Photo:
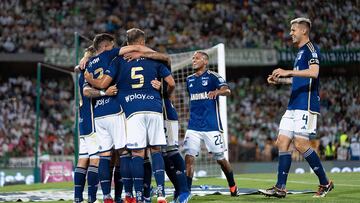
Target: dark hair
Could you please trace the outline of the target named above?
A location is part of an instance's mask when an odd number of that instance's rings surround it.
[[[134,43],[139,41],[141,40],[145,40],[145,32],[137,28],[134,28],[127,30],[126,35],[127,41],[129,45],[134,44]]]
[[[100,33],[102,34],[97,34],[94,39],[93,41],[93,45],[96,50],[100,49],[99,48],[100,43],[104,41],[110,41],[110,42],[115,40],[114,36],[106,33]]]
[[[204,58],[208,61],[209,61],[209,56],[206,52],[202,51],[196,51],[196,53],[198,53],[202,54]]]

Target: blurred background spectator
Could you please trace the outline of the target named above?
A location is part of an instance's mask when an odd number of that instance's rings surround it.
[[[313,22],[314,30],[311,34],[311,39],[323,49],[351,49],[360,47],[360,7],[358,1],[323,1],[319,0],[305,1],[299,1],[285,0],[280,3],[276,1],[248,0],[202,1],[180,0],[143,0],[95,0],[91,1],[79,0],[50,0],[46,1],[36,0],[1,0],[0,5],[0,52],[14,53],[31,52],[44,52],[44,48],[54,48],[73,47],[73,33],[76,31],[85,36],[92,38],[96,33],[105,32],[116,34],[119,43],[124,42],[125,32],[128,28],[136,27],[144,29],[148,36],[148,45],[160,51],[172,52],[198,48],[208,48],[220,42],[225,43],[228,48],[276,48],[280,49],[292,47],[289,41],[289,23],[291,19],[302,16],[310,18]]]

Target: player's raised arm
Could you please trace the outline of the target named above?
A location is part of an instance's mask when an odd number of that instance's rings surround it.
[[[93,56],[95,55],[96,51],[93,45],[89,46],[89,47],[85,49],[85,52],[83,58],[80,60],[79,67],[80,70],[84,70],[86,66],[87,61]]]
[[[84,76],[87,82],[91,84],[94,87],[98,89],[106,89],[110,85],[113,80],[114,79],[110,76],[106,74],[101,78],[96,78],[98,79],[93,78],[93,74],[89,73],[90,72],[85,71]]]
[[[166,65],[170,66],[171,64],[171,59],[169,55],[163,53],[157,52],[153,52],[149,51],[151,52],[131,52],[124,54],[124,56],[125,60],[130,61],[143,57],[144,58],[148,58],[150,59],[162,61],[166,63]]]
[[[99,90],[91,87],[87,85],[87,86],[84,87],[83,92],[84,96],[85,96],[89,98],[95,98],[103,96],[114,96],[116,95],[118,90],[115,85],[111,86],[106,89],[106,91],[102,90]]]
[[[119,55],[123,55],[131,52],[156,52],[150,48],[143,45],[126,45],[128,46],[121,47],[121,49],[119,51]]]

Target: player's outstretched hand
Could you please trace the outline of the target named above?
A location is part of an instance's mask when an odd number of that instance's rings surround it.
[[[124,59],[128,61],[128,62],[133,60],[138,59],[142,56],[142,52],[130,52],[125,54],[124,55]]]
[[[157,90],[160,90],[161,86],[161,82],[156,79],[155,79],[151,81],[151,84],[153,87],[154,88]]]
[[[269,75],[267,79],[267,82],[270,84],[275,84],[273,85],[278,84],[277,80],[273,75]]]
[[[113,85],[113,86],[108,87],[106,91],[105,92],[106,95],[109,96],[113,96],[117,94],[118,90],[116,86],[117,85]]]
[[[280,68],[277,69],[275,69],[272,73],[273,76],[277,78],[282,77],[288,77],[292,75],[290,75],[291,71],[282,69]]]
[[[218,90],[213,90],[215,91],[210,91],[208,94],[208,98],[211,99],[216,99],[216,98],[218,94]]]

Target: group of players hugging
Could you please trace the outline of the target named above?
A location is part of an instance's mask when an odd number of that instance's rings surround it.
[[[183,145],[185,161],[179,152],[178,145],[178,115],[172,103],[174,99],[175,81],[171,74],[171,62],[169,56],[155,51],[145,46],[145,32],[137,28],[132,28],[126,32],[127,45],[116,49],[114,36],[104,33],[96,35],[76,69],[79,73],[80,106],[79,113],[79,129],[80,133],[79,158],[74,177],[75,202],[83,202],[83,192],[86,179],[88,187],[88,202],[96,202],[97,187],[100,182],[104,203],[121,202],[151,202],[151,197],[156,194],[158,203],[166,203],[164,187],[165,171],[175,189],[173,202],[187,203],[190,199],[195,157],[199,155],[201,142],[204,141],[206,148],[220,166],[227,180],[231,196],[238,196],[239,192],[230,163],[225,158],[224,154],[226,150],[219,111],[219,96],[227,96],[232,93],[223,77],[208,69],[209,55],[202,51],[196,51],[192,58],[193,73],[186,78],[186,89],[189,96],[190,115]],[[276,143],[279,149],[279,157],[277,182],[272,188],[258,191],[264,195],[281,198],[287,196],[286,184],[291,162],[290,144],[294,143],[295,148],[302,153],[319,179],[320,185],[315,197],[323,197],[334,188],[333,182],[327,178],[319,158],[309,144],[309,135],[316,132],[316,123],[320,105],[319,89],[319,75],[320,54],[319,49],[309,39],[311,21],[306,18],[296,18],[290,22],[291,28],[290,34],[293,43],[299,50],[292,70],[276,69],[267,78],[268,84],[292,84],[292,90],[288,107],[280,122],[279,133]],[[115,191],[114,199],[110,194],[112,179],[114,179]],[[151,187],[152,174],[156,182],[156,187]],[[122,198],[123,188],[126,194]]]

